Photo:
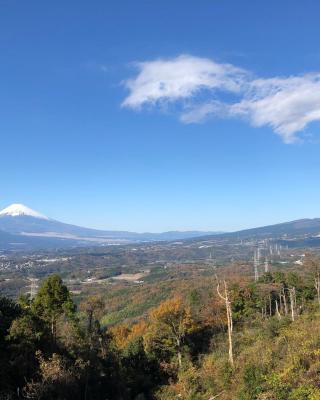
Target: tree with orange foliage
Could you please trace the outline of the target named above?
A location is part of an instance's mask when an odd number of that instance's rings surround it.
[[[118,350],[123,350],[132,342],[139,337],[142,338],[145,333],[147,329],[147,325],[146,321],[142,320],[131,326],[124,323],[113,327],[109,330],[112,336],[112,340],[114,344]]]
[[[113,343],[118,350],[122,350],[126,347],[128,343],[128,339],[130,332],[130,327],[126,324],[120,324],[122,325],[117,325],[109,329],[109,331],[111,334]]]
[[[196,326],[192,317],[191,308],[185,305],[181,297],[175,297],[161,303],[161,304],[150,312],[150,325],[147,333],[144,337],[145,339],[146,347],[152,350],[161,350],[177,354],[179,368],[182,366],[182,354],[183,348],[187,334],[188,334],[195,330]]]
[[[90,337],[94,329],[94,325],[97,324],[103,312],[105,304],[101,296],[93,295],[95,296],[90,296],[84,301],[80,304],[80,310],[82,311],[86,314],[87,318],[87,331]]]

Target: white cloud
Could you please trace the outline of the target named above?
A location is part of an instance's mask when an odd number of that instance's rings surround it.
[[[230,107],[230,115],[247,117],[253,126],[262,127],[260,126],[268,125],[288,143],[295,141],[297,137],[297,133],[305,129],[309,123],[320,120],[320,75],[306,75],[297,77],[266,79],[261,79],[251,82],[251,89],[249,93],[245,95],[242,101]]]
[[[129,91],[129,96],[123,101],[123,106],[134,108],[140,108],[145,105],[158,105],[163,102],[169,103],[180,102],[182,107],[180,118],[183,123],[195,123],[203,121],[209,117],[230,118],[244,118],[254,127],[270,126],[286,143],[294,142],[297,138],[297,134],[305,129],[309,123],[320,120],[320,74],[310,74],[280,78],[258,79],[241,69],[228,64],[220,64],[208,59],[184,55],[170,60],[160,60],[138,63],[139,72],[135,79],[126,80],[125,84]],[[223,101],[222,97],[227,95],[228,99]],[[205,91],[205,96],[197,96]]]
[[[204,89],[212,91],[221,90],[232,92],[240,92],[245,73],[244,71],[229,64],[221,64],[205,58],[200,58],[187,55],[181,55],[181,56],[168,60],[161,59],[153,61],[138,63],[136,65],[139,71],[138,75],[133,79],[126,80],[124,84],[130,92],[128,96],[124,101],[122,105],[127,107],[138,108],[147,104],[154,104],[165,101],[170,102],[192,97]]]

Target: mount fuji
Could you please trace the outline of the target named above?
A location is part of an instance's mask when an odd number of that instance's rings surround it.
[[[42,214],[41,214],[22,204],[12,204],[6,208],[1,211],[0,212],[0,217],[5,217],[3,216],[12,217],[16,217],[27,216],[42,219],[49,220],[49,218]]]
[[[56,246],[62,245],[67,246],[87,245],[92,244],[122,244],[134,242],[161,240],[175,240],[201,236],[209,234],[214,234],[214,232],[189,231],[185,232],[173,231],[161,233],[139,233],[124,231],[117,231],[99,230],[77,226],[61,222],[50,218],[22,204],[13,204],[0,211],[0,232],[4,236],[9,234],[16,237],[9,237],[12,243],[16,242],[18,237],[18,242],[35,243],[38,238],[43,243],[51,243]]]

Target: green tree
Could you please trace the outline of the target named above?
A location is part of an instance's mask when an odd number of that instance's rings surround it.
[[[13,320],[21,315],[21,308],[15,303],[11,300],[5,297],[0,297],[0,351],[2,347],[6,347],[6,345],[5,338],[11,325],[11,324]]]
[[[10,361],[11,356],[10,345],[9,341],[6,339],[11,325],[13,321],[21,315],[21,308],[15,303],[11,300],[4,297],[0,297],[0,398],[10,398],[8,394],[13,387],[14,389],[16,385],[15,378],[15,371]]]
[[[65,315],[70,317],[74,315],[75,307],[70,293],[68,289],[64,284],[60,276],[56,275],[50,275],[44,282],[40,288],[31,306],[33,313],[37,315],[47,323],[50,325],[52,340],[54,344],[56,341],[56,331],[57,321],[60,316]]]

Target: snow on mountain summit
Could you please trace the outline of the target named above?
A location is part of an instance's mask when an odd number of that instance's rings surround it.
[[[9,216],[13,217],[22,216],[28,216],[36,218],[48,220],[49,218],[44,215],[41,214],[22,204],[13,204],[0,211],[0,217],[3,216]]]

